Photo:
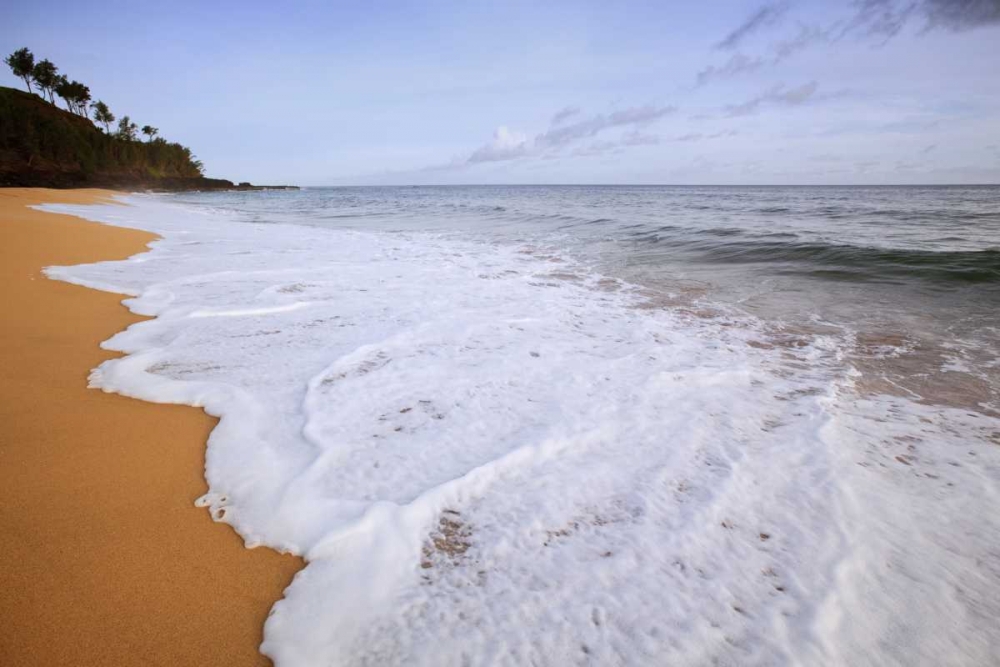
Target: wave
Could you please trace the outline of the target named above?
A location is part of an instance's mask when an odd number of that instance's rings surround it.
[[[772,265],[775,272],[808,274],[835,279],[842,277],[852,280],[879,281],[897,281],[901,279],[917,279],[944,286],[958,284],[1000,284],[1000,252],[993,248],[971,251],[953,251],[871,247],[834,243],[800,241],[798,235],[787,233],[752,234],[736,228],[716,228],[693,232],[689,230],[666,236],[659,234],[632,235],[629,240],[641,244],[660,245],[666,247],[665,261],[673,249],[695,252],[698,260],[710,263]],[[735,242],[718,242],[715,238],[740,237]]]
[[[246,224],[240,215],[201,213],[148,197],[132,197],[131,206],[51,207],[60,211],[157,232],[163,239],[140,258],[50,270],[52,276],[131,294],[130,309],[154,317],[114,336],[104,347],[126,353],[93,371],[92,386],[154,401],[199,405],[220,418],[206,456],[210,492],[198,503],[239,531],[249,544],[301,553],[308,562],[266,621],[264,650],[279,667],[324,664],[709,664],[856,662],[882,647],[870,639],[902,631],[901,661],[936,664],[958,654],[986,663],[997,631],[990,609],[998,592],[982,574],[952,568],[955,543],[973,560],[988,559],[1000,521],[981,500],[996,494],[1000,451],[985,439],[1000,429],[996,420],[879,396],[856,397],[854,370],[842,362],[850,334],[801,334],[794,343],[759,320],[735,313],[708,319],[681,308],[651,308],[644,290],[591,272],[568,255],[411,228],[395,231]],[[770,242],[750,251],[765,254],[793,244]],[[886,605],[867,605],[870,590],[882,590]],[[934,624],[942,609],[964,625]]]

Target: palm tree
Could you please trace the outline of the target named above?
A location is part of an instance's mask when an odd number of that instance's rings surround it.
[[[151,142],[153,137],[158,134],[159,129],[148,125],[141,127],[141,132],[149,137],[147,142]]]
[[[129,116],[126,115],[119,120],[117,136],[126,141],[134,141],[136,137],[137,125],[130,120]]]
[[[93,115],[95,121],[104,125],[106,134],[110,134],[109,124],[116,120],[114,115],[103,101],[98,100],[93,106]]]
[[[4,62],[9,66],[15,76],[24,80],[30,93],[32,92],[30,78],[34,68],[34,56],[30,50],[25,47],[16,51],[6,58]]]

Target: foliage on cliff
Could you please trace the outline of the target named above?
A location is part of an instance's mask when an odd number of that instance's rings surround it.
[[[102,132],[86,118],[63,110],[35,95],[0,86],[0,184],[22,185],[133,182],[162,179],[197,178],[202,177],[202,166],[187,147],[158,138],[148,141],[135,140],[129,133],[115,135]]]

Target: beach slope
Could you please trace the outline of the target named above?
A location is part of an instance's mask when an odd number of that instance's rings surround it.
[[[43,267],[123,258],[140,252],[156,237],[144,232],[99,225],[68,216],[37,212],[27,207],[39,203],[92,203],[114,194],[99,190],[0,189],[0,286],[4,308],[0,309],[0,548],[0,665],[249,665],[270,663],[258,650],[267,613],[301,565],[301,560],[265,549],[247,550],[229,527],[216,524],[192,502],[207,490],[203,476],[205,439],[216,421],[194,408],[150,404],[86,388],[88,371],[114,354],[99,349],[99,343],[140,318],[126,311],[120,296],[49,280],[40,273]]]

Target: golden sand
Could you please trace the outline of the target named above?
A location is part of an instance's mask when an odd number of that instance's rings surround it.
[[[113,354],[99,349],[99,343],[140,318],[128,312],[118,296],[50,280],[41,275],[42,267],[123,258],[142,251],[155,237],[149,233],[94,224],[74,217],[36,212],[26,207],[38,203],[95,203],[114,193],[97,190],[0,189],[0,288],[3,296],[0,316],[0,664],[21,666],[90,665],[257,665],[270,663],[258,653],[265,617],[302,562],[266,549],[246,550],[237,534],[191,504],[207,490],[203,476],[205,441],[216,421],[195,408],[151,404],[86,388],[88,371]]]

